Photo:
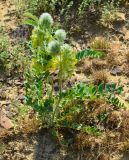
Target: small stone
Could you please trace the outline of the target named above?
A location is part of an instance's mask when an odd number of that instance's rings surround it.
[[[56,92],[59,91],[59,87],[58,83],[55,83],[54,85],[54,89]]]
[[[76,42],[81,43],[82,43],[82,40],[80,39]]]
[[[113,68],[110,72],[111,75],[116,76],[116,75],[119,76],[123,73],[122,72],[120,68],[118,67],[114,67],[116,68]]]
[[[129,102],[129,95],[125,100]]]
[[[24,100],[24,96],[23,95],[19,95],[18,99],[22,101]]]
[[[119,40],[123,42],[124,40],[124,36],[120,36],[119,39]]]
[[[7,100],[6,101],[2,101],[0,102],[3,107],[3,105],[7,105],[11,104],[11,101]]]
[[[85,80],[82,81],[82,82],[88,85],[91,83],[91,80],[87,79]]]
[[[70,81],[68,81],[67,86],[69,88],[73,87],[72,86],[72,82]]]
[[[124,13],[118,12],[116,13],[117,21],[125,21],[126,20],[125,15]]]
[[[13,128],[13,124],[9,118],[2,114],[1,117],[0,122],[1,126],[8,130],[9,129]]]
[[[23,86],[23,82],[19,81],[20,80],[15,80],[15,84],[18,86]]]
[[[0,82],[3,82],[6,81],[2,78],[0,78]]]
[[[79,70],[77,70],[76,73],[79,74],[82,72]]]

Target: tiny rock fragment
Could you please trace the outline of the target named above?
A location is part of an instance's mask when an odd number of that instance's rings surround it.
[[[3,111],[0,116],[0,125],[3,127],[8,130],[9,129],[13,128],[13,124],[10,119],[3,114]]]
[[[109,160],[109,156],[105,154],[101,154],[98,159],[99,160]]]
[[[129,102],[129,95],[125,100]]]
[[[122,75],[122,72],[120,68],[116,67],[114,68],[110,71],[110,74],[116,76],[117,75],[118,76]]]
[[[124,13],[118,12],[116,14],[118,22],[119,21],[125,21],[126,20],[125,15]]]

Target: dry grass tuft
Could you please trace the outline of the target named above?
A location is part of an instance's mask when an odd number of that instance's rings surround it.
[[[35,116],[31,118],[27,117],[21,122],[21,126],[20,130],[24,133],[28,134],[29,133],[33,133],[39,130],[40,127],[42,123],[40,119],[37,117],[36,118],[36,114]]]
[[[123,69],[124,73],[128,78],[129,76],[129,64],[124,64]]]
[[[94,71],[94,73],[92,75],[93,82],[95,85],[99,85],[101,83],[107,83],[108,81],[108,76],[105,70],[100,70],[102,71]]]
[[[76,142],[75,147],[77,150],[81,150],[85,148],[86,149],[87,147],[87,149],[91,148],[95,148],[97,146],[101,145],[102,141],[101,137],[97,137],[99,138],[97,139],[98,138],[91,135],[89,135],[85,133],[80,132],[82,133],[80,133],[76,136],[75,141]]]
[[[110,160],[110,156],[107,154],[100,154],[100,157],[99,155],[98,160]]]
[[[115,53],[109,53],[106,58],[108,67],[111,68],[118,65],[119,63],[119,62]]]
[[[87,100],[84,105],[84,110],[77,115],[76,117],[76,121],[79,123],[85,123],[87,125],[91,125],[95,124],[95,121],[97,117],[105,117],[103,116],[112,111],[113,107],[114,106],[112,106],[107,103],[105,103],[105,101],[101,99],[97,99],[95,100],[91,100],[87,102]],[[102,120],[103,122],[101,123],[106,123],[105,118],[101,118],[103,119],[100,118],[100,121]]]
[[[92,63],[88,60],[87,59],[84,63],[84,65],[80,68],[82,73],[86,74],[84,75],[88,75],[92,74],[93,70],[92,67]]]
[[[93,69],[98,70],[106,69],[107,66],[106,61],[97,59],[98,60],[94,59],[92,62]]]
[[[123,137],[122,138],[123,140],[127,140],[127,137],[129,137],[129,109],[128,109],[122,112],[122,121],[120,131]]]
[[[110,45],[109,40],[104,37],[95,37],[92,41],[91,39],[90,48],[91,48],[97,51],[102,51],[100,52],[108,53],[110,50]]]
[[[32,133],[38,131],[41,125],[42,123],[43,125],[43,120],[42,122],[41,118],[39,118],[38,114],[36,114],[35,110],[30,109],[29,106],[26,110],[25,106],[26,108],[27,106],[22,105],[20,109],[19,107],[19,114],[15,122],[15,131],[25,133],[25,134]]]
[[[121,112],[117,111],[113,111],[109,116],[107,120],[107,127],[110,129],[117,129],[121,126],[122,120]]]

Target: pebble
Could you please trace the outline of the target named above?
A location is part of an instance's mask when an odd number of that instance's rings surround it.
[[[111,75],[116,76],[117,75],[118,76],[122,75],[122,70],[118,67],[114,67],[116,68],[113,68],[110,72]]]
[[[22,101],[25,99],[24,95],[19,95],[18,99]]]
[[[54,85],[54,89],[56,92],[59,91],[59,87],[58,83],[55,83]]]
[[[78,70],[77,69],[76,74],[80,74],[81,72],[82,71]]]
[[[129,95],[125,100],[129,102]]]
[[[23,82],[18,81],[20,80],[15,80],[15,85],[19,86],[23,86]]]
[[[1,103],[0,101],[1,105],[7,105],[11,104],[11,101],[7,100],[9,101],[6,100],[5,101],[1,101]]]

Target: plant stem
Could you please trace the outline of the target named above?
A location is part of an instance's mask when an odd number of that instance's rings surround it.
[[[54,112],[53,111],[52,123],[53,125],[55,117],[57,113],[57,110],[59,107],[60,102],[62,98],[62,56],[60,52],[60,65],[58,79],[59,77],[59,98],[56,105]]]
[[[60,52],[60,63],[59,76],[59,85],[60,97],[61,99],[62,91],[62,56]]]

